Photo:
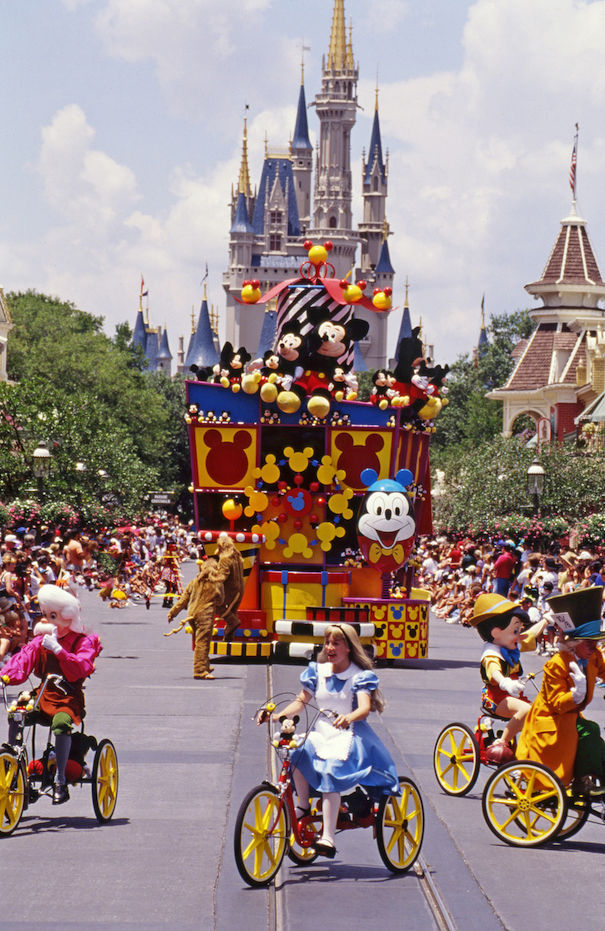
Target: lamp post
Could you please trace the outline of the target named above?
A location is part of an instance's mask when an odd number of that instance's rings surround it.
[[[32,469],[34,476],[37,480],[38,488],[38,496],[41,505],[43,500],[44,490],[44,479],[48,477],[50,473],[52,456],[45,441],[40,441],[37,446],[33,454],[32,463]]]
[[[527,471],[528,492],[533,499],[533,511],[534,517],[538,516],[540,505],[540,496],[542,495],[544,488],[545,471],[541,465],[537,457],[535,457]]]

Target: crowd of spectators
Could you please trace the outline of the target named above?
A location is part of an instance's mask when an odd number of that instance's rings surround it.
[[[0,580],[0,669],[10,654],[18,650],[27,640],[38,617],[37,594],[42,584],[55,584],[68,589],[77,596],[79,586],[105,591],[119,585],[128,593],[133,576],[148,577],[150,586],[155,580],[161,580],[167,564],[177,565],[186,558],[196,559],[204,553],[192,526],[182,526],[176,518],[166,516],[162,519],[150,517],[138,526],[130,525],[96,534],[71,531],[63,533],[51,526],[43,526],[34,531],[24,527],[3,533],[0,545],[2,561]],[[170,607],[171,602],[165,600],[165,607]]]
[[[433,613],[449,624],[458,623],[469,627],[476,599],[482,592],[494,592],[521,604],[533,623],[547,610],[546,600],[553,595],[568,593],[578,588],[604,584],[601,574],[604,562],[599,552],[588,549],[564,551],[557,546],[556,551],[543,554],[513,540],[498,539],[492,544],[480,544],[468,538],[454,544],[443,536],[435,539],[424,538],[420,551],[421,564],[416,575],[416,585],[430,592]],[[547,635],[545,642],[539,646],[540,651],[550,652],[551,648]]]

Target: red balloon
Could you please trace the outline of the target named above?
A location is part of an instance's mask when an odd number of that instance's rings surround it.
[[[312,482],[309,487],[310,487],[310,491],[315,493],[319,491],[319,487],[320,487],[318,482]]]
[[[319,523],[319,516],[314,513],[312,513],[309,517],[309,521],[312,525],[313,524]]]
[[[298,520],[297,519],[294,523],[294,525],[295,529],[299,531],[302,529],[303,525],[302,521]]]
[[[382,293],[382,289],[378,288],[375,288],[373,291],[373,295],[379,294]]]
[[[279,481],[278,483],[278,487],[280,491],[285,491],[288,487],[287,482],[283,481]]]
[[[346,279],[343,279],[339,280],[339,286],[343,289],[345,289],[349,287],[349,283]]]
[[[273,498],[271,502],[274,507],[279,507],[281,503],[281,499],[277,496]]]
[[[333,243],[330,241],[326,241],[325,243],[324,241],[324,246],[325,250],[329,252],[333,249]]]
[[[302,475],[298,474],[294,476],[294,482],[296,485],[300,485],[303,483],[304,479]]]
[[[385,289],[384,287],[384,292],[387,297],[390,297],[392,294],[392,288],[388,287],[386,287]]]
[[[357,286],[363,291],[367,286],[367,282],[363,280],[360,280],[356,282]]]
[[[319,507],[324,507],[326,503],[326,499],[322,497],[319,497],[316,501],[316,505]]]
[[[251,284],[251,281],[247,279],[248,280],[244,280],[242,284],[242,287],[245,287]]]
[[[303,244],[303,246],[306,250],[310,250],[313,246],[313,242],[310,240],[305,240]]]
[[[253,279],[250,283],[252,284],[251,285],[254,289],[258,289],[260,286],[260,281],[256,279]]]
[[[284,513],[280,513],[282,514],[279,514],[277,519],[280,524],[282,524],[286,522],[288,518],[288,515]]]

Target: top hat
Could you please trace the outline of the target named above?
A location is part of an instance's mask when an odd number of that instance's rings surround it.
[[[603,602],[603,586],[592,586],[584,589],[579,589],[567,594],[554,596],[547,599],[547,603],[553,613],[555,622],[560,629],[571,639],[578,640],[586,639],[593,640],[600,640],[605,639],[605,631],[601,617]]]

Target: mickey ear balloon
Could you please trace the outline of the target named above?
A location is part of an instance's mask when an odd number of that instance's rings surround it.
[[[406,490],[413,480],[413,475],[409,469],[400,470],[394,479],[378,479],[377,473],[371,469],[366,469],[361,474],[362,483],[369,486],[361,505],[357,524],[358,542],[362,553],[368,564],[383,574],[391,573],[400,570],[407,560],[413,548],[416,535],[416,525],[412,501]]]

